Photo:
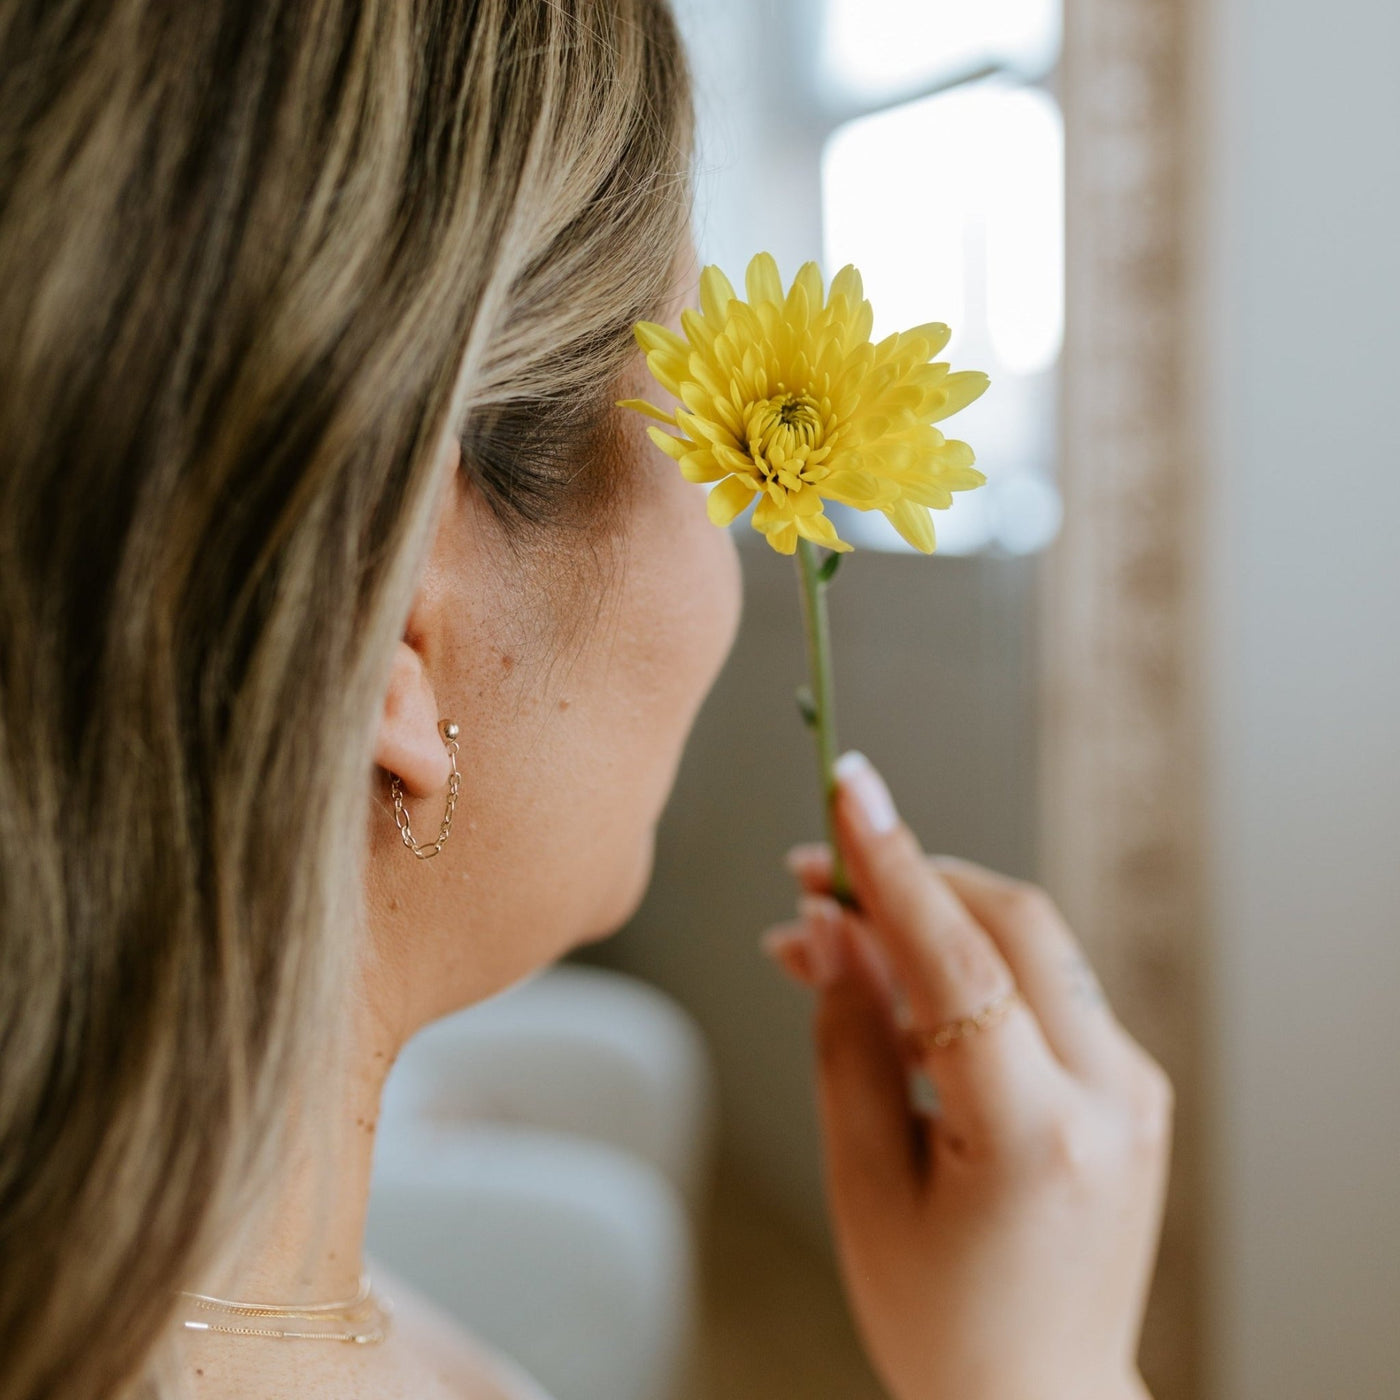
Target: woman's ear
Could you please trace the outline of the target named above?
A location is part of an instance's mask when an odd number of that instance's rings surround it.
[[[401,779],[407,795],[425,798],[446,788],[452,767],[439,726],[440,715],[436,695],[419,653],[404,639],[397,644],[374,753],[375,763]]]
[[[442,592],[437,585],[447,517],[455,496],[461,447],[454,435],[450,435],[444,450],[428,560],[403,635],[396,647],[374,752],[375,763],[401,779],[406,794],[416,797],[428,797],[446,788],[452,767],[438,723],[457,716],[443,714],[425,662],[424,650],[419,649],[436,623],[434,601]]]

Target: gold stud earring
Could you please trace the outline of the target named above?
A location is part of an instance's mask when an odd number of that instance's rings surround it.
[[[401,777],[392,774],[391,783],[396,823],[403,843],[417,858],[426,859],[439,853],[449,834],[461,777],[456,764],[458,725],[445,719],[439,722],[439,730],[448,752],[451,765],[445,814],[437,838],[431,843],[415,844],[403,802],[403,790]]]

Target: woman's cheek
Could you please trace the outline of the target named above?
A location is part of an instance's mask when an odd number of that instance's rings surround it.
[[[743,593],[742,561],[740,551],[732,530],[715,529],[714,533],[720,537],[722,559],[716,571],[719,578],[723,580],[723,588],[719,591],[724,600],[724,618],[721,633],[723,639],[715,672],[716,676],[730,653],[737,638],[742,617]]]
[[[689,576],[678,582],[679,595],[695,599],[689,643],[689,655],[682,664],[692,680],[691,710],[697,710],[717,678],[737,638],[742,615],[743,583],[741,557],[733,529],[717,527],[709,521],[702,495],[699,505],[699,520],[692,523]]]

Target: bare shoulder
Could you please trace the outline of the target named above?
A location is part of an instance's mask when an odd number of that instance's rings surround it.
[[[265,1400],[269,1396],[296,1396],[298,1400],[552,1400],[520,1367],[490,1347],[399,1276],[372,1259],[370,1265],[376,1288],[393,1308],[393,1324],[382,1344],[364,1347],[342,1347],[212,1334],[177,1333],[176,1341],[189,1400]]]
[[[394,1332],[397,1345],[410,1352],[441,1381],[444,1392],[462,1400],[552,1400],[518,1365],[475,1336],[436,1303],[376,1259],[371,1263],[377,1292],[389,1299],[394,1309]]]

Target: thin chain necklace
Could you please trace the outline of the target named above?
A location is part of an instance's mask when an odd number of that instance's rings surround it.
[[[352,1298],[325,1303],[289,1304],[237,1301],[181,1290],[179,1295],[192,1301],[193,1309],[247,1319],[289,1319],[324,1325],[289,1327],[184,1319],[185,1329],[234,1335],[295,1339],[344,1341],[363,1345],[381,1342],[387,1334],[392,1316],[392,1305],[373,1292],[369,1272],[361,1274],[359,1289]]]

